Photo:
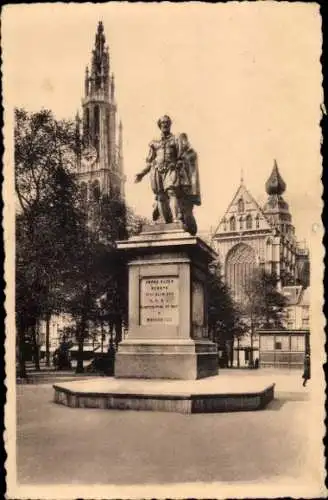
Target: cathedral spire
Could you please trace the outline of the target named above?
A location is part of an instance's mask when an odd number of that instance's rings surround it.
[[[81,119],[79,113],[79,111],[77,111],[75,118],[75,145],[78,163],[78,167],[79,165],[81,150]]]
[[[121,119],[119,122],[118,131],[118,146],[119,156],[122,156],[123,142],[123,127]]]
[[[115,78],[113,73],[112,72],[110,84],[111,92],[111,101],[114,102],[115,98]]]
[[[242,167],[241,169],[240,184],[240,185],[244,185],[244,172]]]
[[[282,195],[286,189],[286,184],[282,178],[278,169],[277,161],[275,159],[273,169],[270,176],[265,185],[266,191],[268,195]]]
[[[122,171],[122,167],[123,167],[122,163],[123,159],[123,127],[121,119],[119,122],[118,131],[118,162],[120,170]]]
[[[286,184],[282,178],[279,171],[276,160],[274,160],[274,165],[271,173],[265,185],[266,191],[269,196],[267,201],[263,208],[263,210],[273,226],[279,229],[281,233],[289,236],[293,239],[294,229],[288,204],[283,198],[282,195],[286,189]]]
[[[81,174],[85,174],[85,178],[92,173],[92,182],[98,180],[102,191],[106,195],[116,192],[124,197],[124,187],[122,139],[119,140],[119,134],[122,138],[122,127],[118,130],[116,118],[117,108],[115,100],[115,87],[114,76],[110,70],[110,55],[104,32],[104,24],[100,21],[97,26],[90,64],[85,71],[84,90],[84,96],[82,100],[83,114],[81,165]],[[120,163],[121,168],[118,169],[118,152],[121,156]],[[121,145],[119,150],[118,139]]]
[[[109,47],[105,46],[106,40],[104,33],[104,28],[101,20],[98,24],[98,28],[95,37],[95,44],[94,48],[92,52],[91,73],[90,77],[86,73],[86,83],[87,81],[87,75],[88,77],[88,81],[90,80],[91,84],[90,92],[96,92],[100,90],[104,90],[106,94],[108,92],[109,76],[109,53],[108,48]],[[86,91],[87,89],[87,82],[86,84]]]
[[[80,137],[81,120],[80,115],[78,110],[75,117],[75,129],[76,137]]]
[[[105,40],[104,29],[102,21],[99,21],[98,26],[98,27],[95,39],[95,46],[96,50],[100,56],[102,54],[104,50]]]
[[[86,66],[85,75],[85,96],[86,98],[89,94],[89,71],[88,66]]]

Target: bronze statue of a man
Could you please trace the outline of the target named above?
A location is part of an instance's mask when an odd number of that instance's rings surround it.
[[[146,173],[150,173],[151,187],[155,195],[155,205],[153,213],[153,220],[157,221],[160,217],[165,223],[181,221],[187,230],[192,234],[196,234],[197,228],[195,220],[192,212],[194,204],[201,205],[200,197],[199,178],[197,160],[197,156],[194,150],[190,147],[187,135],[182,133],[177,139],[171,132],[171,119],[166,115],[159,119],[157,123],[161,131],[161,138],[150,143],[149,153],[146,160],[146,168],[136,175],[135,182],[140,182]]]

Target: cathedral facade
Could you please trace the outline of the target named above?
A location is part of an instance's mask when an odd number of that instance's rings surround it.
[[[306,288],[309,283],[309,256],[307,248],[297,241],[291,215],[289,210],[289,206],[282,196],[286,189],[286,185],[279,171],[277,163],[275,160],[272,172],[267,181],[265,187],[268,196],[267,201],[263,207],[258,204],[249,191],[242,180],[232,200],[214,233],[212,243],[219,255],[223,276],[237,302],[241,302],[243,298],[243,291],[248,280],[255,268],[261,268],[267,272],[276,275],[280,288],[290,285],[301,285]]]
[[[125,194],[124,186],[125,182],[123,162],[122,136],[123,132],[122,122],[117,123],[117,107],[115,93],[115,84],[114,75],[111,71],[109,48],[106,44],[103,25],[100,20],[96,33],[90,68],[86,67],[84,82],[84,96],[82,100],[82,121],[77,114],[76,121],[76,134],[78,146],[76,173],[80,184],[83,197],[87,202],[98,201],[101,195],[118,198],[124,202]]]

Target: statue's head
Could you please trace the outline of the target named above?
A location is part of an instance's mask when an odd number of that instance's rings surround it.
[[[159,128],[160,128],[162,132],[169,132],[172,124],[172,120],[171,119],[168,115],[165,115],[158,119],[157,124]]]

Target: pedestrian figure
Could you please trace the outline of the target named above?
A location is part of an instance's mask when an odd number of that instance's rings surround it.
[[[304,371],[302,376],[303,380],[303,385],[305,388],[307,381],[311,378],[310,367],[310,355],[308,354],[306,354],[304,358]]]

